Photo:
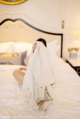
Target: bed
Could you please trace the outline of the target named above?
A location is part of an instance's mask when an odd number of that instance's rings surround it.
[[[53,33],[41,30],[29,24],[25,21],[21,19],[4,19],[0,24],[0,119],[80,119],[80,78],[76,72],[62,59],[63,35],[62,33]],[[14,78],[13,76],[13,72],[15,69],[19,69],[21,67],[26,67],[24,61],[23,63],[23,59],[29,55],[30,55],[31,51],[32,43],[37,39],[41,37],[47,39],[47,46],[50,52],[51,62],[52,69],[54,73],[55,81],[54,85],[52,85],[53,90],[52,92],[53,100],[54,98],[53,103],[49,105],[46,111],[42,111],[34,110],[26,106],[26,101],[22,94],[19,86],[17,82]]]

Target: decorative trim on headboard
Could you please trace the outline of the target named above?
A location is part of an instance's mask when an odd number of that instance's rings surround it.
[[[20,18],[14,19],[6,18],[8,19],[6,19],[1,22],[0,21],[0,25],[1,25],[7,21],[10,21],[14,22],[18,21],[18,20],[23,22],[34,29],[43,33],[52,35],[56,35],[61,37],[61,54],[60,54],[62,58],[63,46],[63,34],[61,33],[54,33],[42,30],[34,26],[33,26],[24,20]]]

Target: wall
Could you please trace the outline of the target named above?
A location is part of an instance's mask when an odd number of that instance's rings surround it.
[[[64,37],[65,41],[64,42],[65,47],[64,52],[65,52],[64,55],[67,54],[67,48],[69,47],[76,46],[74,47],[78,46],[80,48],[79,46],[80,42],[79,44],[80,41],[78,41],[78,37],[77,37],[80,31],[80,0],[66,0],[66,10],[65,14],[66,12],[65,18],[65,22]]]
[[[28,1],[22,4],[18,5],[12,5],[14,6],[0,4],[0,13],[2,16],[1,15],[0,19],[4,19],[4,17],[8,17],[9,16],[10,18],[10,15],[6,14],[7,13],[12,14],[13,17],[13,15],[16,17],[16,16],[18,17],[25,16],[25,17],[31,24],[35,25],[40,28],[50,31],[56,32],[60,32],[61,28],[61,20],[63,16],[62,11],[61,13],[60,9],[63,10],[61,5],[61,3],[62,5],[64,0],[46,0],[48,1],[44,0],[28,0]],[[14,14],[16,13],[16,14],[15,16]]]
[[[76,35],[77,37],[78,32],[80,32],[80,13],[79,15],[80,7],[80,0],[28,0],[28,1],[22,4],[16,5],[10,6],[12,5],[6,5],[0,4],[0,21],[1,21],[6,18],[13,18],[20,17],[26,19],[26,21],[34,26],[35,26],[42,29],[43,30],[54,32],[62,32],[64,35],[64,59],[66,56],[65,54],[69,54],[67,53],[67,49],[72,42],[77,39]],[[66,21],[65,22],[64,30],[63,28],[62,30],[62,20]]]

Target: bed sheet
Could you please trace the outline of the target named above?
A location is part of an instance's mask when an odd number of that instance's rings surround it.
[[[54,60],[52,64],[52,69],[54,73],[55,81],[54,85],[52,87],[52,93],[53,99],[54,99],[52,104],[49,105],[46,111],[39,111],[33,110],[28,107],[27,108],[26,100],[23,96],[17,82],[12,75],[14,70],[23,66],[15,65],[0,65],[0,119],[80,119],[80,78],[74,70],[66,63],[61,59],[59,58],[55,60]]]

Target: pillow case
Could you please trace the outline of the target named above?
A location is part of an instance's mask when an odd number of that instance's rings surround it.
[[[60,45],[58,44],[58,40],[56,39],[52,41],[48,43],[47,42],[47,47],[49,51],[50,55],[51,61],[58,57],[61,57],[59,56],[60,50]]]
[[[13,46],[14,42],[8,42],[4,43],[0,43],[0,51],[1,53],[6,52],[13,52]]]
[[[19,42],[14,42],[14,51],[12,52],[20,52],[28,50],[27,51],[27,56],[29,56],[31,54],[33,43]],[[60,52],[60,45],[58,44],[58,40],[56,39],[52,41],[47,43],[47,49],[48,47],[50,54],[52,60],[53,58],[59,56],[56,54]]]
[[[15,53],[27,51],[27,56],[29,56],[32,50],[32,47],[33,43],[22,42],[18,42],[10,41],[12,42],[0,43],[0,53],[5,53],[5,52],[9,53],[7,52],[11,53]]]
[[[27,56],[29,56],[31,54],[32,48],[33,43],[20,42],[14,42],[14,47],[13,45],[14,49],[13,47],[14,51],[13,52],[15,53],[20,52],[27,51]]]
[[[7,52],[14,53],[18,53],[21,52],[19,53],[27,51],[27,56],[29,56],[31,54],[33,43],[19,42],[9,42],[5,43],[0,43],[0,52],[3,53]],[[58,57],[59,57],[60,49],[60,45],[58,44],[58,40],[56,39],[52,41],[47,43],[47,47],[49,51],[50,55],[50,57],[51,61]],[[23,64],[25,63],[20,63]],[[24,62],[23,60],[22,62]]]
[[[27,56],[27,51],[19,53],[0,53],[0,64],[5,64],[18,65],[25,65],[24,60]]]

